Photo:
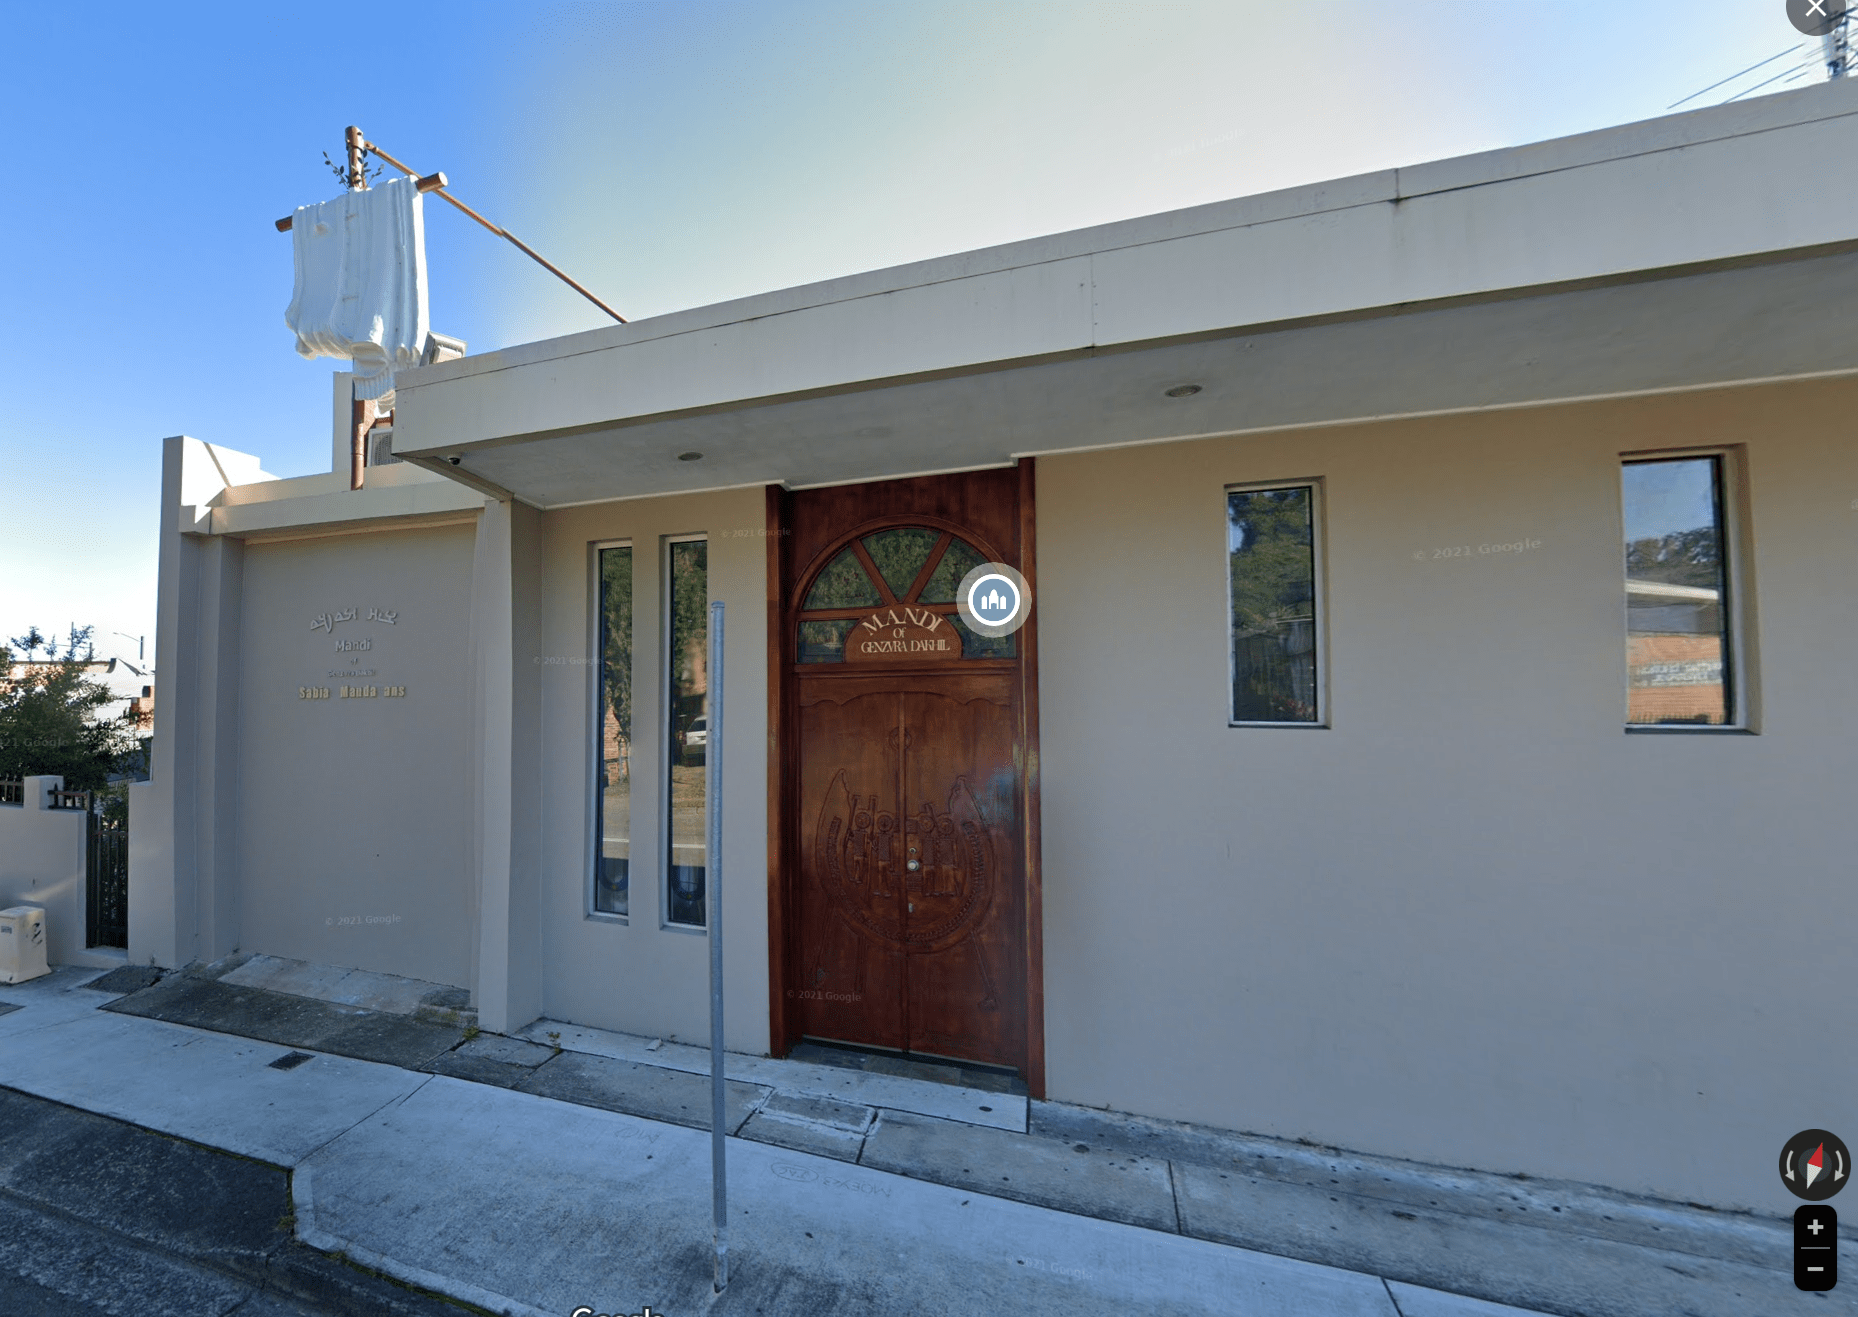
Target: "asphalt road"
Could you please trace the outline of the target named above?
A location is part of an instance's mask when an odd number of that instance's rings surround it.
[[[0,1087],[0,1317],[94,1317],[101,1313],[159,1317],[457,1317],[471,1309],[399,1285],[301,1245],[293,1237],[288,1173],[281,1168],[224,1153]]]

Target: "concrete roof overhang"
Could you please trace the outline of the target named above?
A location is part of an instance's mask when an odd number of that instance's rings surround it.
[[[1858,339],[1848,329],[1858,298],[1858,181],[1839,168],[1858,132],[1858,85],[1841,82],[1585,135],[1194,208],[810,285],[403,372],[399,377],[394,452],[486,492],[545,507],[763,483],[803,487],[1005,464],[1020,456],[1180,438],[1858,372]],[[1191,398],[1165,396],[1177,384],[1201,385]]]

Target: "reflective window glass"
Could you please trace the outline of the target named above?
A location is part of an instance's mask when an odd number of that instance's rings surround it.
[[[918,527],[905,527],[886,530],[864,537],[862,542],[895,598],[900,601],[907,600],[909,591],[941,536],[940,532]]]
[[[627,915],[629,899],[630,769],[632,714],[632,549],[628,546],[599,549],[599,739],[593,908],[600,913]]]
[[[945,616],[961,635],[964,659],[987,658],[1012,658],[1017,656],[1017,632],[998,637],[983,636],[973,631],[962,619],[958,613],[952,613]]]
[[[1316,632],[1316,589],[1313,487],[1305,486],[1228,492],[1228,530],[1231,616],[1232,722],[1316,723],[1319,719]]]
[[[1724,725],[1733,719],[1720,458],[1702,457],[1626,462],[1622,469],[1625,540],[1626,641],[1628,676],[1627,721],[1629,725]]]
[[[974,547],[958,537],[952,540],[922,592],[919,603],[954,603],[956,592],[965,575],[988,560]]]
[[[804,621],[798,624],[797,658],[800,663],[842,662],[845,642],[853,627],[857,625],[856,620]]]
[[[836,556],[821,573],[808,593],[802,606],[806,610],[877,606],[882,596],[849,546]]]
[[[668,544],[668,647],[666,666],[668,675],[667,834],[665,922],[701,928],[706,922],[705,890],[706,862],[707,638],[708,603],[706,541],[677,540]]]

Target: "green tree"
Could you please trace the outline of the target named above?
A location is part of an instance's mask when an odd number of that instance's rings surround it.
[[[1232,610],[1240,635],[1279,635],[1288,623],[1313,618],[1312,526],[1307,491],[1300,489],[1252,492],[1233,497],[1229,508]]]
[[[630,547],[602,550],[602,601],[605,614],[604,635],[604,695],[617,729],[621,750],[621,772],[629,777],[630,745],[632,723],[633,567],[633,555]]]
[[[1229,497],[1229,539],[1235,719],[1304,721],[1314,717],[1314,605],[1313,526],[1309,490],[1301,488],[1232,493]]]
[[[1665,584],[1706,588],[1720,588],[1722,559],[1715,526],[1708,526],[1630,542],[1627,546],[1627,577]]]
[[[105,683],[86,676],[83,666],[93,652],[90,642],[94,628],[73,626],[62,655],[55,640],[48,640],[35,626],[0,648],[0,776],[62,775],[68,789],[91,790],[103,788],[110,773],[116,771],[124,756],[137,749],[138,720],[127,711],[113,718],[104,712],[118,699]],[[28,664],[17,666],[12,645],[28,655]],[[43,648],[46,658],[32,662],[29,657]]]
[[[707,627],[709,604],[707,581],[707,541],[675,542],[671,547],[671,652],[673,664],[672,678],[675,694],[680,697],[700,696],[706,689]]]

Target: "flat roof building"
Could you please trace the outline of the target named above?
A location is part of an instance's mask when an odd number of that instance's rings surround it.
[[[1858,122],[1858,88],[1842,82],[1554,141],[1258,195],[784,290],[401,372],[390,439],[351,489],[346,376],[338,376],[331,473],[275,480],[250,456],[182,437],[166,441],[153,770],[132,802],[130,959],[173,966],[248,950],[468,987],[484,1029],[511,1032],[540,1017],[654,1035],[707,1036],[707,911],[727,906],[729,1047],[782,1056],[805,1037],[1010,1068],[1039,1096],[1454,1165],[1574,1179],[1734,1209],[1770,1202],[1773,1151],[1858,1077],[1814,1010],[1858,912],[1848,873],[1858,611],[1847,560],[1857,520],[1858,181],[1840,168]],[[702,832],[708,736],[705,604],[728,610],[721,878]],[[1013,568],[1029,600],[1019,629],[996,636],[962,612],[961,584],[987,562]]]

